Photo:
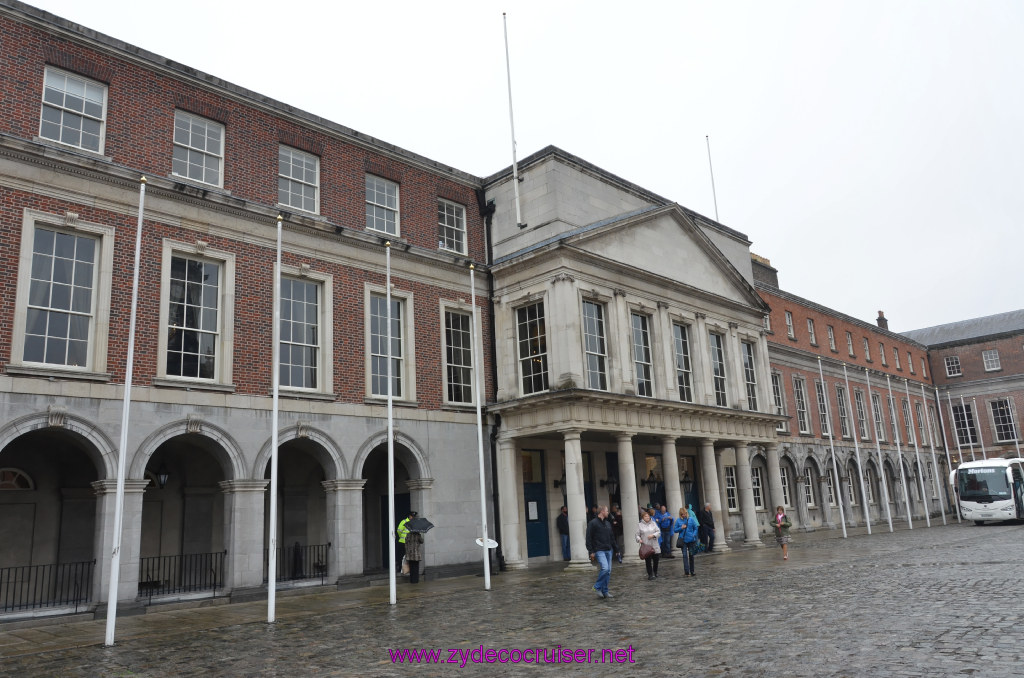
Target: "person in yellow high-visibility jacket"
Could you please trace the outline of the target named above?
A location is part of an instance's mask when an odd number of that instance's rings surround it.
[[[406,546],[406,540],[409,533],[407,524],[419,514],[415,511],[410,511],[407,517],[399,522],[396,532],[397,541],[396,552],[396,571],[401,575],[401,568],[402,560],[405,555]]]

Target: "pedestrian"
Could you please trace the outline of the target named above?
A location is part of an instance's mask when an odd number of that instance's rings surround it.
[[[673,524],[673,518],[671,513],[667,511],[667,507],[663,504],[659,508],[654,517],[654,521],[658,526],[661,532],[662,558],[674,558],[672,551],[671,537],[672,535],[671,531]]]
[[[405,553],[406,562],[409,567],[409,580],[411,584],[415,584],[419,583],[420,565],[422,558],[424,538],[422,532],[409,532],[406,538]]]
[[[614,538],[611,525],[607,519],[609,512],[608,506],[600,506],[596,516],[588,524],[586,534],[586,545],[591,562],[596,560],[600,567],[597,579],[593,587],[599,598],[614,598],[613,594],[608,589],[611,571],[611,562],[613,551]]]
[[[705,552],[712,553],[715,540],[715,527],[711,504],[710,502],[706,502],[703,509],[698,511],[697,518],[700,524],[699,533],[700,542],[705,546]]]
[[[638,544],[647,545],[653,548],[653,553],[645,561],[646,568],[649,581],[657,578],[661,549],[659,544],[660,530],[654,522],[650,513],[645,513],[639,523],[635,535],[635,539]]]
[[[419,514],[415,511],[410,510],[406,518],[399,523],[396,530],[397,543],[395,552],[396,556],[396,569],[399,574],[404,574],[402,571],[402,561],[406,551],[406,543],[409,532],[407,526],[410,520],[414,519]]]
[[[672,530],[674,534],[679,534],[678,538],[682,543],[681,547],[684,566],[684,576],[696,576],[694,565],[694,554],[696,550],[699,529],[698,522],[689,512],[686,508],[681,508],[679,512],[679,518],[675,520]]]
[[[560,536],[563,560],[568,562],[571,558],[570,549],[570,537],[567,506],[562,505],[560,513],[556,519],[556,526]]]
[[[624,517],[619,506],[614,504],[612,514],[612,520],[613,534],[615,538],[615,556],[620,565],[623,561],[624,537]]]
[[[774,522],[774,526],[776,539],[782,550],[784,560],[788,560],[788,545],[790,542],[790,533],[791,523],[784,511],[784,506],[777,506]]]

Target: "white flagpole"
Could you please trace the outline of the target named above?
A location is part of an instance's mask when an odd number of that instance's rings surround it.
[[[274,623],[276,619],[276,584],[278,488],[279,407],[280,367],[280,315],[282,228],[283,216],[279,214],[276,223],[276,256],[274,274],[272,337],[272,423],[269,518],[268,583],[268,623]]]
[[[705,135],[709,162],[709,170],[715,210],[715,220],[719,222],[719,217],[717,203],[717,198],[713,174],[713,170],[710,147],[709,136]]]
[[[503,13],[503,23],[506,57],[506,63],[509,105],[510,131],[511,130],[513,183],[516,213],[516,223],[519,228],[524,228],[528,225],[523,223],[521,215],[519,185],[519,178],[517,165],[516,142],[514,128],[514,124],[509,52],[507,32],[507,18],[505,13]]]
[[[141,242],[144,217],[145,191],[147,180],[143,175],[140,179],[138,214],[134,257],[133,282],[122,411],[122,416],[118,456],[114,527],[109,582],[105,645],[110,646],[114,645],[119,582],[120,552],[122,539],[125,483],[125,469],[130,407],[133,378],[133,365],[139,281],[140,274]]]
[[[481,509],[482,546],[485,590],[490,590],[489,538],[486,505],[486,490],[483,439],[482,408],[483,392],[481,388],[481,379],[480,375],[484,362],[476,357],[477,349],[477,310],[475,291],[475,266],[470,264],[472,319],[471,350],[474,379],[474,392],[476,404],[476,411]]]
[[[983,460],[987,460],[987,456],[981,424],[982,420],[977,405],[976,398],[972,396],[972,405],[973,413],[978,434],[982,453],[983,455]]]
[[[838,501],[840,516],[840,521],[842,525],[843,537],[847,539],[847,528],[845,522],[845,517],[842,505],[842,489],[839,481],[833,435],[831,424],[829,427],[829,440],[831,455],[832,455],[835,487],[838,494]],[[825,382],[822,369],[822,360],[820,356],[818,358],[819,376],[821,380],[823,391],[825,391],[826,415],[830,423],[831,421],[831,416],[829,412],[827,393],[825,389]]]
[[[976,461],[973,444],[973,435],[971,434],[971,430],[968,424],[967,412],[965,402],[963,397],[961,394],[960,399],[962,408],[963,422],[972,456],[972,461]],[[975,425],[977,428],[977,418],[972,416],[975,421]]]
[[[939,502],[942,515],[943,525],[947,525],[946,513],[946,509],[939,480],[939,468],[936,455],[931,421],[928,412],[928,406],[923,383],[920,384],[922,403],[922,409],[925,416],[925,423],[928,434],[928,439],[932,457],[933,465],[935,491]]]
[[[385,244],[386,252],[386,314],[387,330],[386,334],[387,346],[387,418],[388,492],[389,576],[390,604],[395,605],[397,601],[396,586],[395,557],[396,553],[395,494],[394,488],[395,480],[394,455],[392,362],[392,322],[391,299],[391,257],[390,252],[391,242],[387,240]]]
[[[869,372],[867,368],[864,368],[866,380],[871,419],[873,424],[875,444],[879,465],[879,471],[883,488],[883,497],[885,504],[888,525],[891,533],[893,531],[892,516],[882,453],[880,447],[879,423],[874,415],[874,404]]]
[[[909,422],[906,422],[913,441],[915,452],[915,458],[919,480],[921,499],[926,522],[926,527],[930,527],[930,509],[926,495],[926,489],[923,475],[924,471],[920,461],[920,454],[919,443],[914,432],[912,408],[912,402],[909,390],[909,383],[908,379],[904,378],[905,386],[905,391],[907,398],[907,409],[906,413],[910,416]]]
[[[858,444],[854,435],[855,449],[855,454],[857,462],[859,481],[866,525],[868,534],[872,533],[870,514],[870,509],[867,500],[867,495],[865,489],[864,472]],[[824,392],[824,381],[820,355],[818,359],[819,372]],[[826,408],[826,413],[828,413],[828,399],[826,390],[825,394]],[[830,445],[831,443],[831,432],[830,434]],[[845,372],[845,363],[844,365],[844,374]],[[847,381],[847,389],[849,387]]]
[[[886,379],[888,391],[888,407],[890,414],[890,423],[894,428],[893,433],[897,449],[897,455],[900,471],[900,482],[903,488],[905,504],[907,511],[908,529],[913,529],[912,518],[912,510],[909,495],[910,488],[907,482],[903,464],[902,451],[898,433],[898,427],[894,425],[896,420],[895,403],[892,394],[890,375],[886,374]]]
[[[943,440],[943,444],[947,459],[947,467],[951,473],[953,468],[949,450],[948,442],[945,435],[944,424],[941,408],[941,400],[937,386],[934,389],[937,405],[937,410],[939,417],[940,430]],[[953,495],[958,523],[962,522],[959,507],[959,501],[957,496],[955,487],[951,487]],[[944,480],[948,480],[948,475]]]

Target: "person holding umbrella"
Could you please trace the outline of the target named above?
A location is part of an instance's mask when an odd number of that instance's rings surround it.
[[[425,518],[414,517],[416,512],[412,512],[413,517],[406,525],[408,532],[406,539],[405,559],[409,567],[409,579],[411,584],[417,584],[419,580],[419,568],[423,552],[424,534],[432,528],[433,524]]]

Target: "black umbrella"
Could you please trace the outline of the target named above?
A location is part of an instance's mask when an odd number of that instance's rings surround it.
[[[406,523],[406,529],[410,532],[425,533],[435,526],[426,518],[418,517]]]

